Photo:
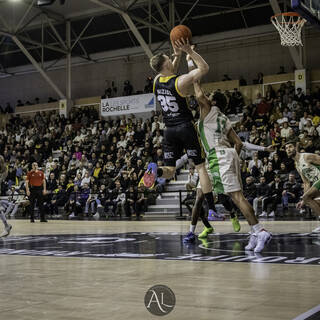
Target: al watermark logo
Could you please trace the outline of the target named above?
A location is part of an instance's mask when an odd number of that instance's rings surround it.
[[[173,291],[168,287],[164,285],[155,285],[146,292],[144,300],[147,310],[154,315],[160,316],[164,316],[170,313],[174,309],[176,301],[175,295]]]

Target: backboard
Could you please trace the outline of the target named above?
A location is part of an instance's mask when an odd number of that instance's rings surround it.
[[[315,26],[319,28],[320,28],[320,0],[291,0],[291,5],[294,11],[298,12],[299,14]]]

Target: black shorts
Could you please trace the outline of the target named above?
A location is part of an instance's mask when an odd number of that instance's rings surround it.
[[[176,161],[183,155],[184,149],[187,154],[189,158],[193,160],[195,165],[199,165],[205,161],[205,153],[201,143],[199,135],[196,129],[194,124],[190,122],[172,127],[167,127],[164,132],[164,141],[163,145],[164,159],[164,165],[174,167],[176,166]]]

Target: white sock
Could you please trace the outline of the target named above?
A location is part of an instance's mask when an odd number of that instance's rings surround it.
[[[190,232],[194,233],[196,228],[196,225],[190,225]]]
[[[176,169],[180,169],[188,160],[188,157],[186,153],[185,155],[184,155],[179,159],[176,161]]]
[[[5,227],[9,226],[8,225],[7,221],[5,217],[5,215],[3,211],[1,211],[0,214],[0,218],[2,221]]]
[[[257,224],[252,226],[251,228],[253,233],[257,234],[259,232],[263,229],[264,229],[262,225],[259,223]]]

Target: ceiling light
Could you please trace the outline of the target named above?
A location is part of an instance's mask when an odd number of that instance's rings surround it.
[[[37,5],[40,6],[46,6],[51,5],[56,1],[54,0],[37,0]],[[63,5],[65,2],[65,0],[60,0],[60,4]]]
[[[44,6],[53,4],[55,1],[56,0],[38,0],[37,3],[38,6]]]

